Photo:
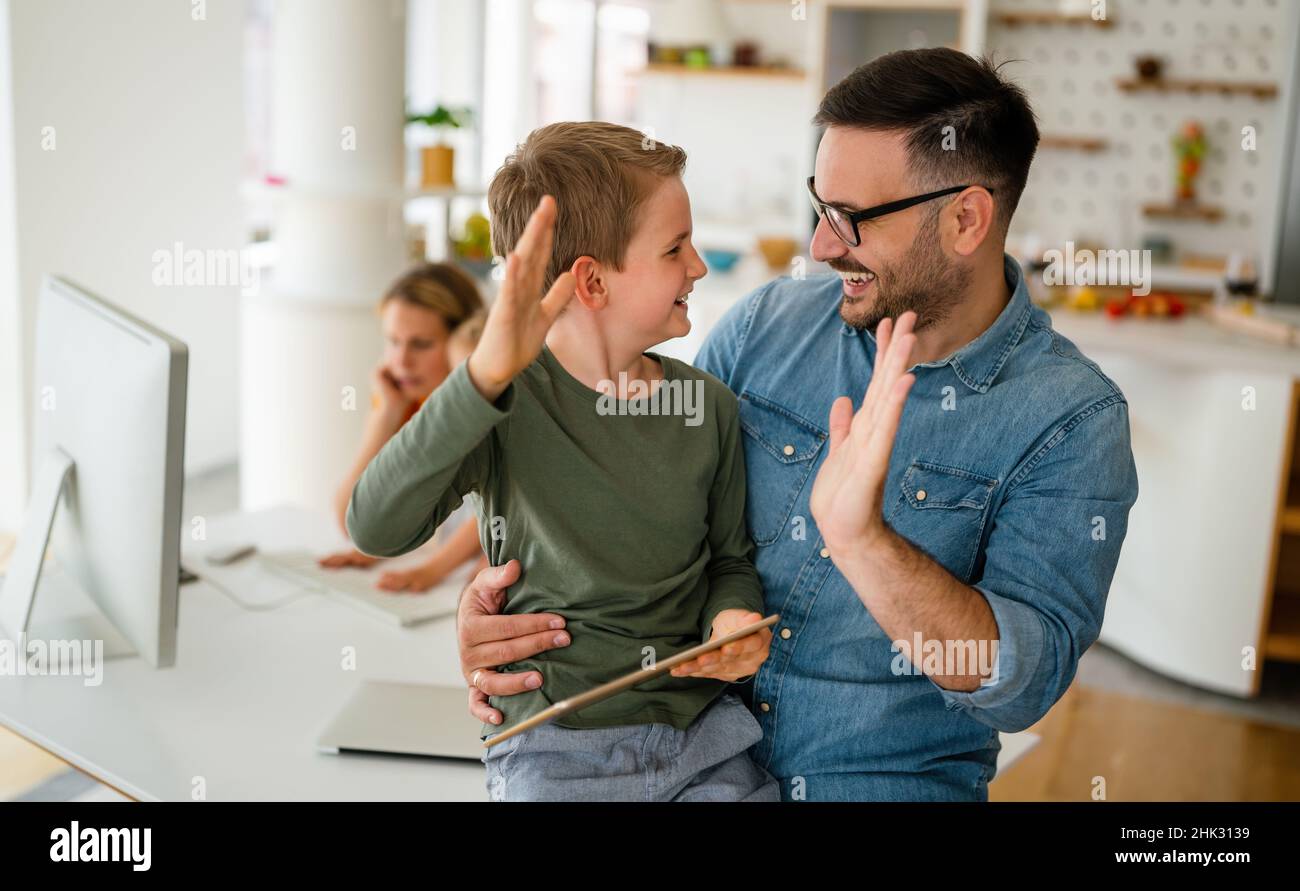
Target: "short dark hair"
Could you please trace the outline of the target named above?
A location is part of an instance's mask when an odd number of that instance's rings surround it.
[[[1023,89],[1000,76],[998,64],[947,48],[927,48],[891,52],[857,68],[826,93],[813,120],[816,125],[905,132],[910,172],[919,191],[968,184],[991,188],[1001,230],[1005,233],[1027,180],[1039,138],[1035,117]]]

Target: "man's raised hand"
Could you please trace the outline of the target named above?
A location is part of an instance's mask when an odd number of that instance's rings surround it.
[[[900,314],[896,324],[887,318],[879,323],[876,333],[877,349],[873,375],[861,406],[855,414],[848,396],[839,397],[832,405],[829,420],[830,433],[829,452],[815,480],[809,506],[833,559],[863,550],[885,527],[882,511],[883,488],[901,415],[908,393],[916,377],[907,370],[916,338],[912,331],[917,316],[911,311]]]

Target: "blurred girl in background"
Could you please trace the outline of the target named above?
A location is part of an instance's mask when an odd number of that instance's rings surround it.
[[[447,263],[426,263],[409,270],[390,286],[378,308],[386,343],[382,360],[372,373],[372,404],[356,459],[336,492],[334,503],[337,520],[346,535],[345,516],[352,489],[366,466],[395,433],[416,413],[428,395],[445,380],[452,368],[468,357],[481,333],[485,315],[483,301],[474,280],[459,268]],[[428,559],[412,569],[385,571],[376,582],[378,588],[390,591],[420,592],[432,588],[461,566],[476,560],[486,565],[479,542],[474,506],[469,499],[438,531],[430,542]],[[369,567],[383,558],[367,556],[354,548],[320,558],[321,567]]]

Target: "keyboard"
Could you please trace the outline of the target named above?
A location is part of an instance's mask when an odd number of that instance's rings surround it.
[[[375,587],[378,577],[391,566],[387,560],[369,568],[351,567],[327,569],[317,565],[318,555],[306,550],[299,551],[259,552],[257,556],[266,569],[295,584],[326,594],[375,618],[404,627],[455,614],[460,594],[466,583],[465,572],[457,571],[450,578],[426,592],[420,593],[383,591]]]

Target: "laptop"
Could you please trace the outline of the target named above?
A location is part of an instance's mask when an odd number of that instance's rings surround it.
[[[363,680],[339,713],[321,735],[316,744],[318,751],[331,754],[361,753],[407,755],[481,762],[484,750],[481,739],[482,723],[468,713],[466,689],[437,685]]]
[[[458,571],[452,574],[448,579],[426,592],[421,593],[384,591],[376,588],[375,584],[383,570],[395,567],[388,560],[372,568],[348,567],[329,569],[318,566],[318,554],[307,550],[260,552],[258,557],[266,569],[294,583],[326,594],[376,618],[404,628],[456,613],[460,594],[467,583],[466,573]]]

